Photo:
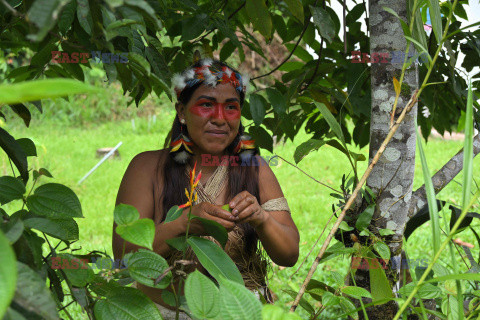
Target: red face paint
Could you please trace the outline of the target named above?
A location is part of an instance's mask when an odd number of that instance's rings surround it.
[[[240,119],[241,113],[240,106],[238,102],[234,101],[224,103],[220,103],[215,101],[203,98],[199,100],[189,109],[192,113],[201,117],[207,118],[222,119],[229,121]]]

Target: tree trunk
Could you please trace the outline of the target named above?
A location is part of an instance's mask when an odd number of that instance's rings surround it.
[[[387,242],[390,248],[392,258],[401,256],[403,231],[408,219],[408,211],[412,194],[415,163],[416,133],[416,122],[417,106],[415,105],[398,129],[367,181],[367,186],[371,188],[377,196],[377,206],[373,217],[371,226],[374,232],[381,228],[388,228],[395,232],[391,240]],[[394,79],[400,80],[402,64],[388,63],[371,63],[371,93],[372,99],[369,155],[371,160],[388,134],[391,116],[395,98]],[[406,52],[406,43],[400,23],[397,18],[384,10],[382,6],[390,7],[403,19],[407,22],[407,1],[389,0],[371,0],[369,4],[370,44],[371,53],[389,52],[392,59],[392,52]],[[400,95],[395,112],[395,118],[400,114],[418,85],[418,70],[416,65],[412,64],[406,71]],[[396,302],[392,302],[378,306],[368,310],[369,319],[389,319],[393,318],[397,310]],[[370,289],[368,271],[357,270],[355,278],[357,285]],[[386,269],[386,273],[395,292],[399,276],[399,270]],[[411,45],[410,54],[415,49]]]

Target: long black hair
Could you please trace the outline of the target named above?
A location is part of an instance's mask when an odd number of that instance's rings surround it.
[[[188,202],[184,191],[189,183],[186,173],[186,164],[180,164],[175,161],[170,153],[163,164],[163,212],[162,222],[164,221],[167,211],[173,206],[182,204]],[[230,166],[228,178],[227,203],[235,196],[239,193],[245,190],[252,194],[260,202],[258,182],[258,165],[253,165],[256,162],[252,161],[252,165],[246,165]],[[258,236],[252,226],[248,223],[243,223],[238,226],[244,230],[246,244],[245,249],[247,254],[253,254],[257,249],[257,244]],[[195,90],[204,82],[200,82],[190,87],[187,87],[179,94],[178,101],[184,105],[187,105]],[[165,142],[165,147],[169,145],[173,137],[177,137],[181,132],[181,124],[177,115],[174,120],[171,131]],[[238,134],[230,145],[226,149],[226,154],[230,156],[234,156],[234,149],[240,140],[240,136],[244,133],[244,126],[240,123]],[[245,93],[241,90],[240,95],[240,106],[243,107],[245,97]],[[226,66],[235,72],[239,72],[221,61],[215,60],[213,63]],[[258,148],[255,148],[253,156],[260,154]],[[202,63],[198,62],[191,67],[200,67]],[[185,130],[186,126],[182,128]],[[159,160],[159,166],[161,165]]]

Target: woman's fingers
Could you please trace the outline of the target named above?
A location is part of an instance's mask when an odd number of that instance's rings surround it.
[[[206,205],[204,209],[205,212],[212,216],[229,221],[233,222],[237,220],[235,216],[234,216],[229,212],[217,206],[213,205]]]
[[[249,193],[247,193],[241,200],[240,199],[236,205],[235,205],[233,210],[232,211],[232,215],[237,216],[243,211],[250,206],[253,205],[255,206],[257,201],[255,197]]]

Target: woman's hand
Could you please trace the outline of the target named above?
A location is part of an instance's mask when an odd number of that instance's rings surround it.
[[[200,217],[217,222],[223,226],[228,232],[232,230],[235,226],[237,219],[229,212],[216,205],[211,204],[206,202],[202,202],[192,207],[192,215]],[[190,220],[189,234],[202,235],[209,235],[204,228],[201,221],[197,219]],[[186,227],[188,212],[191,208],[186,208],[183,212],[182,216],[184,219],[185,225]]]
[[[253,227],[257,227],[265,222],[269,216],[268,215],[259,204],[256,197],[252,195],[247,191],[243,191],[238,194],[231,200],[229,204],[232,209],[232,215],[238,218],[237,223],[241,223],[246,222],[250,223]]]

